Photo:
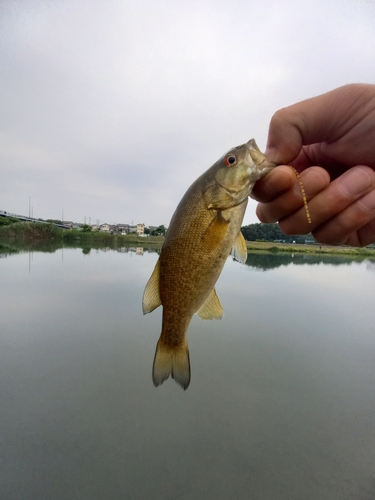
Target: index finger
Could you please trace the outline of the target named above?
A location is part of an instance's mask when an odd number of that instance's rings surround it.
[[[282,165],[278,166],[258,181],[254,186],[250,196],[257,201],[265,203],[271,201],[282,193],[289,190],[296,181],[296,177],[294,171],[288,166]]]

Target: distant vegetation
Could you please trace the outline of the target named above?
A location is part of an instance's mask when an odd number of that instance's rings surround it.
[[[35,222],[21,222],[17,221],[10,224],[2,224],[0,227],[0,236],[11,238],[24,239],[50,239],[59,238],[60,234],[63,230],[52,224],[39,223]],[[4,219],[8,221],[10,219]]]
[[[317,243],[313,237],[310,233],[306,235],[286,235],[282,233],[277,223],[273,224],[256,223],[241,227],[241,231],[246,241],[266,241],[270,242],[299,243],[304,244],[306,241],[310,243]]]
[[[16,219],[11,224],[0,224],[0,237],[21,240],[39,240],[41,239],[65,242],[80,241],[108,243],[115,240],[119,243],[159,243],[163,241],[165,237],[157,236],[141,237],[134,233],[127,235],[113,235],[108,233],[97,231],[92,231],[90,225],[85,225],[80,229],[74,229],[68,230],[60,228],[51,223],[20,222]],[[9,218],[7,219],[0,217],[0,221],[4,220],[9,221]]]
[[[150,234],[153,236],[165,236],[166,232],[166,229],[164,225],[161,225],[155,229],[152,231],[151,231],[147,228],[145,228],[145,234]]]
[[[4,226],[12,225],[13,224],[19,222],[19,219],[11,217],[0,217],[0,228]]]

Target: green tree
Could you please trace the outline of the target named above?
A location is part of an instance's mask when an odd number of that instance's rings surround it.
[[[151,235],[156,236],[161,236],[159,235],[165,236],[166,230],[165,226],[163,225],[161,225],[153,231],[152,230]]]
[[[241,227],[241,231],[246,241],[267,241],[271,242],[276,241],[283,241],[291,244],[294,240],[297,243],[305,243],[305,240],[314,240],[313,236],[310,233],[306,235],[285,235],[280,229],[277,223],[272,224],[256,223]]]

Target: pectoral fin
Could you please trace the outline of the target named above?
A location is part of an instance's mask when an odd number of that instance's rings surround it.
[[[146,286],[144,291],[142,305],[144,315],[151,312],[156,308],[161,305],[160,292],[159,293],[160,271],[160,258],[156,264],[153,272]]]
[[[209,225],[205,231],[202,236],[202,244],[207,251],[212,251],[216,249],[221,243],[228,229],[229,222],[224,219],[219,211]]]
[[[205,301],[196,313],[201,319],[220,319],[223,317],[224,313],[218,297],[214,288],[213,288],[209,295]]]
[[[245,240],[242,233],[240,231],[231,250],[231,255],[238,261],[242,263],[246,263],[247,257],[247,248]]]

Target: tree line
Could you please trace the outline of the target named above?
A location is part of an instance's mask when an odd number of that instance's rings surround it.
[[[271,224],[259,223],[256,223],[241,227],[241,231],[246,241],[267,241],[271,242],[300,243],[317,243],[311,233],[304,235],[285,235],[280,229],[278,223]]]

